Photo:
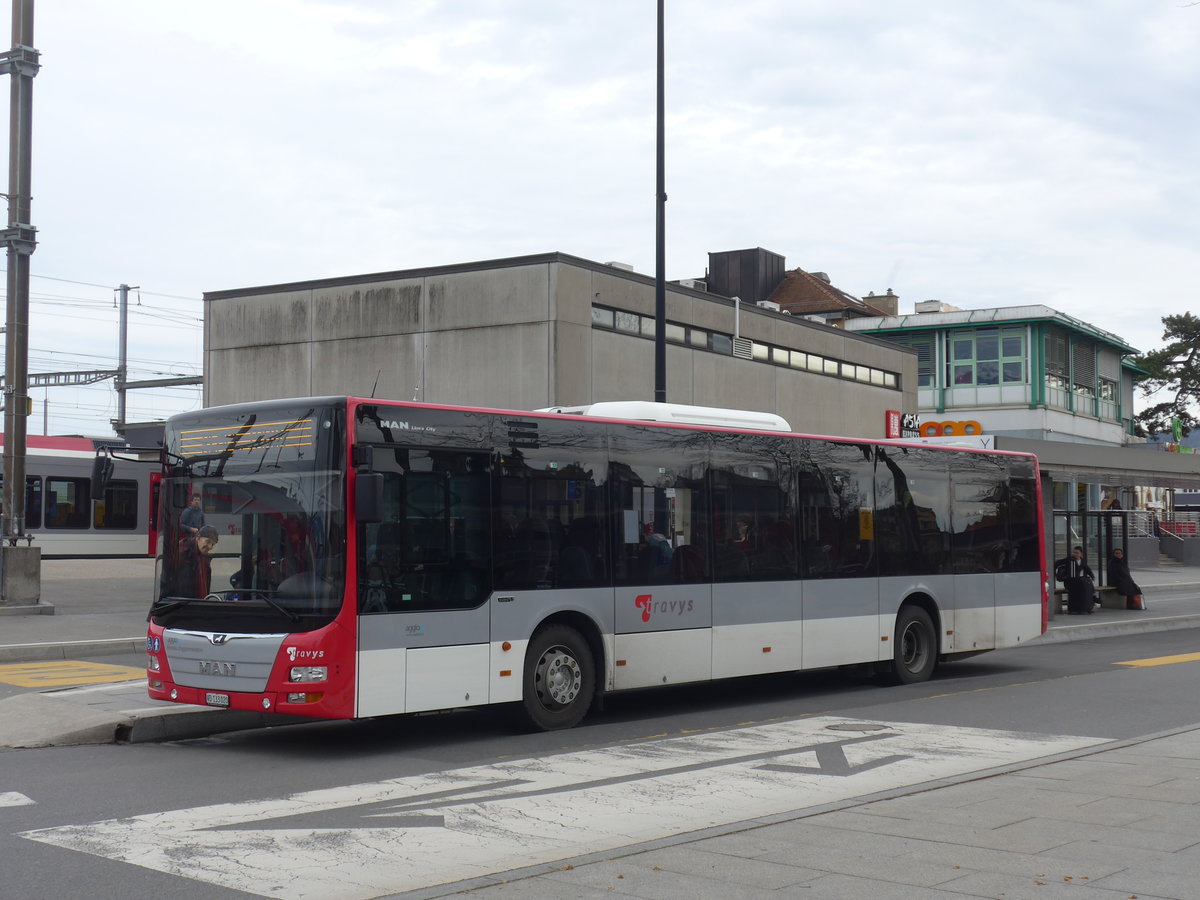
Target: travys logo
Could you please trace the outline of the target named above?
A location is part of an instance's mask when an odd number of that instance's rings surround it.
[[[286,648],[286,652],[290,661],[322,659],[325,655],[325,651],[319,650],[300,649],[295,647],[290,646]]]
[[[650,593],[635,597],[635,607],[641,611],[641,620],[645,623],[649,623],[654,614],[664,615],[673,614],[681,616],[687,612],[691,612],[694,608],[694,603],[693,599],[681,600],[655,601]]]

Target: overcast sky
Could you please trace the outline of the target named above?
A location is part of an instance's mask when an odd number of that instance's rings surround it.
[[[561,250],[597,261],[619,260],[654,275],[655,3],[650,0],[404,0],[172,0],[113,0],[105,4],[43,1],[36,10],[35,39],[44,67],[34,83],[33,221],[41,241],[32,261],[31,370],[50,371],[115,367],[118,329],[112,287],[137,284],[130,330],[132,378],[200,373],[202,292]],[[894,288],[907,312],[915,300],[940,299],[965,308],[1043,303],[1120,335],[1141,350],[1161,344],[1161,315],[1192,309],[1200,270],[1198,162],[1200,153],[1200,8],[1181,0],[909,0],[742,0],[667,0],[667,279],[703,276],[709,251],[760,246],[784,255],[788,266],[822,271],[855,296]],[[87,390],[49,390],[51,433],[108,433],[116,398],[109,383]],[[131,393],[129,419],[146,420],[199,405],[197,389]],[[30,433],[42,430],[40,389]]]

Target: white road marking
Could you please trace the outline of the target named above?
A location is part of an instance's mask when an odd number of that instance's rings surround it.
[[[35,805],[35,801],[23,794],[15,792],[5,792],[0,794],[0,807],[13,807],[20,806]]]
[[[24,838],[263,896],[309,900],[358,900],[491,874],[762,816],[789,812],[885,790],[1095,745],[1098,738],[1041,735],[917,724],[865,723],[841,718],[821,717],[299,793],[278,800],[237,802],[24,832]]]

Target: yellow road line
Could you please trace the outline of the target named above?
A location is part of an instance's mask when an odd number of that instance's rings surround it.
[[[0,682],[20,687],[42,688],[127,681],[146,677],[143,669],[115,665],[74,661],[54,661],[0,665]]]
[[[1166,665],[1194,661],[1200,661],[1200,653],[1190,653],[1177,655],[1143,659],[1130,661],[1117,662],[1116,665],[1120,665],[1134,667],[1148,667]]]

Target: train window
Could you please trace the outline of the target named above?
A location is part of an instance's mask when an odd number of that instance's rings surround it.
[[[42,527],[42,486],[40,477],[33,476],[26,479],[26,528],[38,529]]]
[[[44,510],[45,528],[88,529],[91,522],[90,509],[90,479],[78,478],[47,477],[45,481],[45,505]]]
[[[40,476],[27,476],[26,481],[25,524],[26,529],[38,529],[42,527],[42,486]],[[3,485],[3,476],[0,474],[0,490]],[[0,503],[0,511],[2,511],[2,503]]]
[[[94,505],[94,524],[97,529],[132,529],[137,527],[138,509],[138,488],[136,480],[113,480],[106,486],[102,500]]]

